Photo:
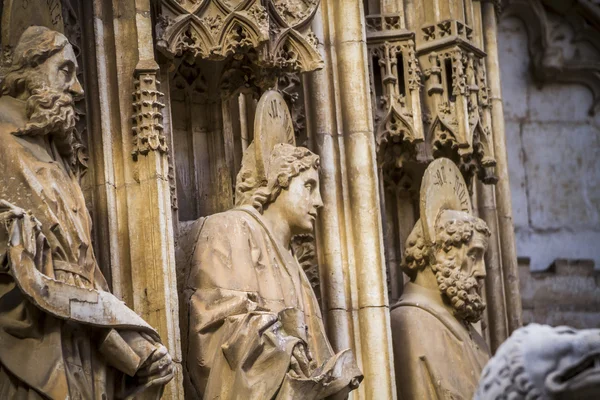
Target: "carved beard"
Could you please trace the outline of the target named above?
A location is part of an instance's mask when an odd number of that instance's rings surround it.
[[[453,308],[455,317],[468,323],[474,323],[480,320],[486,306],[478,291],[479,287],[477,280],[462,272],[454,260],[447,261],[443,264],[436,264],[432,268],[435,273],[439,289],[447,298],[450,301]]]
[[[31,89],[31,96],[27,99],[26,112],[28,119],[26,126],[16,131],[14,135],[21,136],[36,136],[51,135],[54,142],[61,156],[71,161],[73,155],[74,133],[75,127],[78,117],[75,112],[73,99],[71,95],[67,93],[55,90],[43,85],[42,87]]]

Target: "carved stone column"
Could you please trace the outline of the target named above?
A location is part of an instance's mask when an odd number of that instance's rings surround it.
[[[500,241],[506,304],[506,310],[508,322],[508,334],[522,326],[522,308],[519,284],[519,279],[512,211],[511,194],[509,182],[508,163],[506,148],[504,118],[501,89],[497,41],[497,16],[494,2],[481,2],[484,33],[483,37],[488,55],[486,64],[489,80],[492,106],[491,119],[494,133],[493,138],[494,151],[497,159],[497,171],[499,178],[496,190],[497,213],[498,219],[498,233]]]
[[[163,399],[183,399],[180,340],[170,191],[168,176],[167,147],[162,131],[162,101],[157,63],[154,58],[149,0],[138,0],[134,2],[94,2],[92,7],[97,77],[99,121],[94,128],[93,165],[104,176],[97,176],[99,201],[95,211],[107,214],[106,228],[110,239],[110,266],[113,290],[118,295],[151,325],[156,328],[176,363],[176,376],[165,389]]]
[[[325,205],[317,226],[317,234],[324,306],[330,338],[336,350],[350,346],[356,351],[365,378],[355,397],[363,399],[393,399],[396,395],[391,345],[388,298],[383,253],[383,240],[378,190],[378,180],[370,99],[368,92],[368,70],[362,2],[328,0],[321,3],[321,23],[314,26],[326,66],[323,71],[315,72],[305,80],[308,129],[317,151],[322,157],[322,194]]]

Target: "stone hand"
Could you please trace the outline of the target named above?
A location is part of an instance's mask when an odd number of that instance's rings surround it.
[[[173,361],[166,348],[166,347],[161,344],[156,344],[157,348],[142,367],[137,373],[136,376],[139,380],[139,381],[147,386],[164,385],[172,379],[174,374]]]
[[[307,352],[304,344],[298,343],[294,348],[292,352],[292,356],[290,362],[290,370],[294,373],[299,377],[310,377],[312,373],[316,367],[315,363]]]

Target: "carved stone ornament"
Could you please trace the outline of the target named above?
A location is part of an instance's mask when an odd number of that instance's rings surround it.
[[[591,90],[594,99],[589,109],[589,114],[593,116],[600,107],[600,7],[592,2],[586,1],[555,2],[540,0],[510,0],[507,5],[502,17],[517,17],[523,21],[528,33],[528,45],[533,75],[541,87],[547,83],[576,83],[584,85]],[[568,54],[566,48],[573,48],[577,49],[572,54]],[[588,53],[590,49],[594,49],[593,54]],[[548,12],[553,9],[554,13]]]
[[[401,268],[410,278],[400,298],[391,311],[391,319],[398,398],[415,399],[444,398],[471,399],[476,389],[479,376],[490,355],[484,339],[475,329],[472,324],[480,320],[485,306],[481,293],[482,281],[486,274],[485,270],[484,257],[490,232],[485,222],[473,216],[467,186],[457,166],[450,159],[440,158],[432,162],[426,170],[421,184],[420,203],[421,217],[408,237]]]
[[[44,27],[32,26],[25,30],[14,49],[11,63],[4,69],[0,87],[0,279],[0,398],[109,398],[135,396],[146,390],[156,398],[173,375],[172,361],[155,330],[111,293],[98,265],[92,247],[91,221],[72,161],[77,146],[75,101],[84,95],[77,76],[78,64],[73,48],[64,35]],[[116,381],[106,377],[117,372]]]
[[[305,148],[295,146],[290,114],[283,98],[277,91],[267,91],[257,105],[254,142],[246,149],[236,184],[236,208],[198,220],[188,232],[194,232],[194,238],[183,238],[180,242],[193,243],[185,285],[184,303],[189,319],[186,324],[188,347],[185,361],[191,385],[186,394],[192,398],[229,399],[241,398],[264,399],[321,399],[333,395],[343,397],[357,386],[363,378],[350,349],[334,354],[326,336],[319,306],[310,281],[298,261],[305,261],[306,252],[291,250],[292,237],[311,234],[321,200],[318,175],[319,157]]]
[[[160,99],[165,95],[159,91],[160,83],[157,79],[158,67],[155,62],[150,62],[148,66],[140,65],[136,66],[133,99],[133,114],[132,118],[134,139],[132,154],[135,160],[140,154],[145,155],[152,151],[157,151],[166,155],[168,149],[164,134],[162,110],[165,106]]]
[[[498,349],[496,353],[486,366],[481,376],[475,400],[497,400],[504,399],[527,400],[566,399],[591,400],[600,398],[600,329],[577,330],[567,327],[552,327],[545,325],[531,324],[515,331]]]
[[[189,52],[199,59],[222,60],[232,55],[250,52],[256,53],[256,63],[264,67],[271,67],[300,72],[308,72],[322,67],[322,61],[308,27],[318,7],[319,0],[270,0],[266,1],[254,0],[233,1],[217,0],[162,0],[162,11],[157,29],[157,48],[170,58]]]

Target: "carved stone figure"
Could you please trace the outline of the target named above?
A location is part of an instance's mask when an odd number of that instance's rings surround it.
[[[422,182],[420,203],[421,217],[408,237],[402,268],[411,280],[405,286],[402,296],[391,312],[391,318],[398,399],[471,399],[476,389],[480,374],[490,355],[485,342],[472,324],[480,320],[485,306],[480,293],[482,281],[486,274],[483,258],[490,232],[484,221],[473,216],[467,188],[459,170],[450,160],[442,158],[432,162],[426,171]]]
[[[495,400],[504,399],[525,400],[566,399],[589,400],[600,398],[600,329],[578,330],[567,327],[552,327],[545,325],[531,324],[514,332],[509,339],[500,346],[494,356],[488,363],[483,371],[474,400]]]
[[[173,368],[171,358],[155,330],[108,291],[108,286],[97,264],[92,247],[91,222],[75,170],[74,149],[77,145],[74,133],[76,115],[73,106],[75,100],[84,94],[76,75],[78,67],[73,48],[62,34],[43,27],[35,26],[26,29],[14,50],[12,63],[4,73],[0,88],[0,399],[105,399],[133,396],[147,389],[150,395],[160,396],[163,386],[172,378]]]
[[[359,385],[362,377],[350,349],[334,354],[326,336],[320,310],[310,283],[290,247],[292,236],[312,231],[318,208],[322,206],[318,178],[319,158],[307,149],[295,146],[291,117],[282,97],[278,92],[268,91],[259,101],[255,122],[255,138],[244,154],[236,185],[236,208],[200,220],[185,291],[189,309],[187,371],[197,396],[206,399],[321,399],[331,395],[344,396]]]

